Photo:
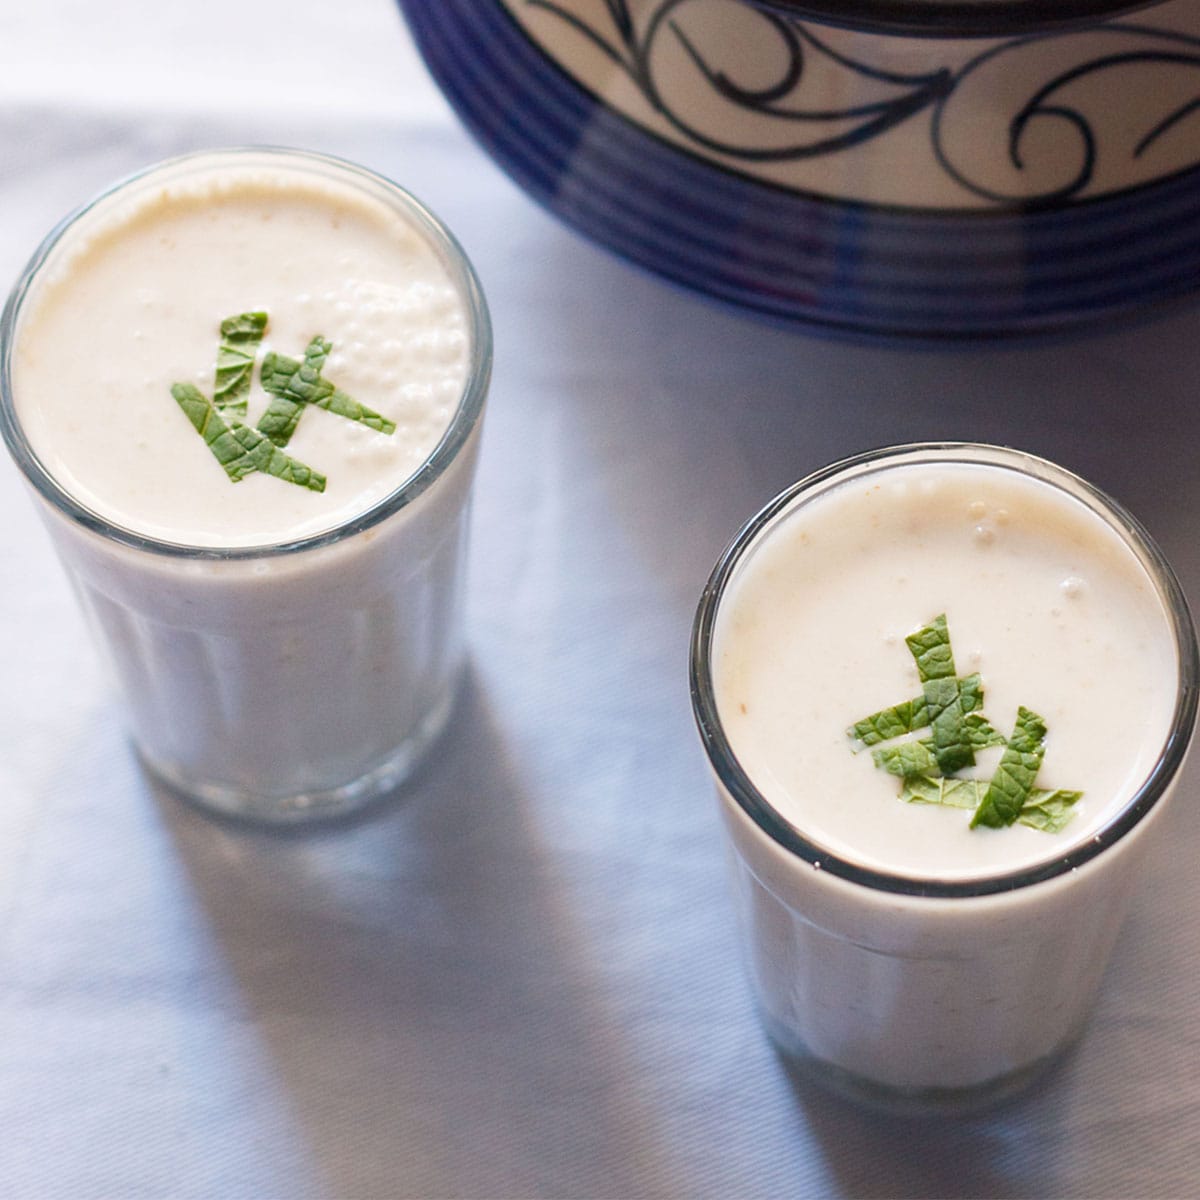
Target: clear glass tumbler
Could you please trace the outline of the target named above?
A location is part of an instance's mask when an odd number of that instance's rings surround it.
[[[351,163],[304,151],[242,148],[184,156],[127,179],[60,224],[39,248],[10,296],[0,328],[0,429],[32,492],[65,570],[124,698],[133,741],[146,767],[186,798],[222,814],[270,822],[296,822],[354,811],[393,789],[413,772],[449,718],[464,656],[461,602],[471,489],[492,360],[490,317],[474,271],[452,234],[414,198],[390,181]],[[460,294],[467,314],[469,366],[465,385],[446,430],[422,465],[393,491],[332,528],[267,545],[188,545],[143,535],[100,513],[66,487],[34,449],[20,416],[12,370],[25,305],[46,272],[113,206],[213,169],[290,171],[359,191],[398,214],[432,249]]]
[[[1194,628],[1178,580],[1144,529],[1121,506],[1079,478],[1048,462],[1016,451],[972,444],[929,444],[879,450],[830,466],[786,490],[744,526],[721,557],[700,599],[691,646],[690,677],[695,718],[712,769],[732,853],[735,896],[752,985],[766,1029],[784,1053],[818,1079],[857,1098],[900,1108],[958,1108],[992,1100],[1026,1083],[1079,1035],[1097,990],[1154,826],[1158,825],[1189,745],[1197,711],[1197,646]],[[1150,759],[1153,765],[1130,797],[1082,839],[1066,837],[1039,862],[988,873],[917,873],[865,863],[790,819],[767,796],[768,782],[735,753],[713,680],[724,602],[750,559],[784,524],[834,489],[850,486],[864,494],[895,468],[951,463],[1017,473],[1055,489],[1091,511],[1128,546],[1162,605],[1165,643],[1174,645],[1178,673],[1161,681],[1174,700],[1168,731]],[[834,711],[838,697],[820,693]]]

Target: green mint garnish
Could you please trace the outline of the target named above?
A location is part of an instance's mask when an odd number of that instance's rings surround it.
[[[870,747],[920,729],[930,725],[928,710],[924,695],[877,712],[857,722],[845,732],[856,747]]]
[[[320,395],[331,393],[334,387],[320,376],[332,345],[319,335],[311,341],[305,351],[305,361],[301,362],[273,353],[267,353],[260,374],[262,384],[272,398],[268,407],[258,422],[258,428],[278,446],[286,446],[294,433],[306,403],[313,403]]]
[[[902,780],[900,798],[906,802],[932,804],[973,810],[971,828],[981,825],[1001,828],[1016,822],[1047,832],[1058,832],[1068,823],[1082,792],[1033,788],[1045,751],[1046,725],[1040,716],[1021,706],[1012,737],[1005,740],[983,714],[983,689],[980,674],[957,678],[945,614],[905,639],[916,660],[924,694],[864,717],[846,730],[853,751],[870,746],[875,767]],[[974,763],[974,751],[1005,746],[992,780],[957,778],[955,772]],[[882,745],[929,727],[932,735]]]
[[[963,717],[963,729],[967,741],[974,750],[980,750],[992,747],[1006,745],[1005,738],[994,729],[983,714],[978,712],[970,712]]]
[[[321,408],[389,435],[395,432],[395,424],[338,389],[321,375],[332,346],[324,337],[316,336],[306,349],[303,362],[272,352],[265,357],[261,372],[262,385],[272,398],[269,406],[258,423],[258,428],[280,446],[286,446],[294,432],[306,404]]]
[[[332,345],[320,335],[312,339],[301,362],[273,353],[267,355],[262,368],[262,383],[272,397],[256,429],[245,424],[254,365],[269,318],[265,312],[246,312],[221,321],[213,400],[208,399],[193,383],[175,383],[171,389],[172,395],[232,481],[237,482],[256,470],[319,493],[325,491],[326,477],[282,451],[293,435],[306,404],[323,408],[340,416],[360,422],[384,434],[395,433],[395,424],[347,395],[321,376]]]
[[[971,828],[981,825],[1000,828],[1015,823],[1031,791],[1045,753],[1046,724],[1040,716],[1023,706],[1018,709],[1016,725],[986,792],[971,821]]]
[[[949,778],[926,775],[914,775],[905,778],[899,798],[908,803],[938,805],[973,810],[977,807],[987,787],[987,781],[965,778]]]
[[[226,421],[213,402],[206,397],[191,383],[177,383],[171,387],[172,395],[232,481],[238,482],[254,471],[260,471],[318,492],[324,491],[326,483],[325,477],[279,450],[260,432],[237,421]]]
[[[232,426],[232,433],[247,453],[257,470],[316,492],[324,492],[327,481],[325,476],[288,455],[258,430],[240,423]]]
[[[929,707],[923,695],[873,714],[856,723],[845,731],[856,747],[870,747],[931,725]],[[960,707],[963,714],[964,734],[971,747],[976,750],[1003,744],[1005,739],[994,730],[980,711],[983,704],[983,689],[980,675],[975,673],[959,680]],[[933,746],[933,739],[927,739],[929,746]]]
[[[249,312],[227,318],[220,325],[221,341],[217,357],[213,402],[217,409],[244,418],[247,412],[247,401],[251,387],[255,360],[268,318],[265,312]]]
[[[941,805],[963,809],[974,810],[978,808],[990,784],[988,780],[955,778],[951,779],[922,776],[913,776],[905,779],[900,798],[909,803]],[[1058,789],[1050,790],[1033,788],[1029,793],[1017,818],[1020,823],[1046,832],[1059,832],[1073,816],[1073,807],[1082,796],[1081,792]]]
[[[965,714],[951,648],[946,619],[943,613],[928,625],[906,638],[906,642],[916,661],[933,733],[934,753],[941,773],[946,776],[975,763],[974,753],[964,729],[963,718]]]
[[[942,776],[942,772],[936,756],[933,738],[924,738],[916,741],[905,742],[897,746],[883,746],[873,750],[872,756],[876,765],[890,774],[906,777],[913,775]],[[976,751],[1005,744],[1005,740],[990,724],[982,713],[970,712],[963,718],[963,734],[967,743]]]
[[[895,746],[882,747],[874,750],[872,757],[876,766],[889,774],[905,778],[924,775],[937,776],[941,775],[933,749],[931,740],[927,740],[905,742]]]
[[[191,383],[175,383],[171,389],[172,395],[232,481],[237,482],[258,469],[212,401]]]
[[[1049,791],[1035,788],[1031,790],[1021,810],[1018,820],[1021,824],[1046,832],[1058,832],[1065,827],[1075,813],[1073,807],[1082,796],[1082,792],[1059,789]]]

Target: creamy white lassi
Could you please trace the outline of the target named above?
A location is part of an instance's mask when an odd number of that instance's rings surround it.
[[[385,198],[327,174],[264,162],[193,171],[110,198],[70,231],[44,265],[23,306],[11,367],[15,410],[33,451],[64,488],[99,516],[148,537],[194,546],[254,546],[301,539],[360,515],[410,477],[432,452],[459,406],[471,361],[467,300],[425,233]],[[211,394],[222,319],[251,310],[267,314],[259,361],[274,352],[299,360],[315,335],[332,344],[323,372],[337,387],[396,424],[390,435],[313,407],[298,424],[286,452],[328,477],[324,492],[282,484],[269,474],[254,471],[233,487],[171,398],[171,384],[187,380]],[[271,400],[254,370],[247,399],[247,423],[253,424]]]
[[[953,879],[1014,870],[1054,856],[1100,829],[1146,779],[1165,742],[1174,714],[1178,656],[1161,595],[1125,540],[1075,499],[1024,474],[950,462],[897,470],[831,491],[815,499],[756,546],[725,590],[713,645],[716,700],[733,751],[775,809],[816,843],[865,866],[910,876]],[[904,638],[944,612],[959,675],[980,675],[984,710],[998,732],[1009,733],[1021,704],[1043,716],[1049,732],[1039,786],[1083,791],[1073,816],[1060,832],[1049,833],[1017,823],[1006,829],[970,828],[969,811],[899,802],[900,780],[875,766],[870,748],[847,745],[847,730],[857,719],[922,692],[917,664]],[[998,745],[979,751],[962,776],[988,778],[1001,758]]]
[[[5,318],[4,433],[39,496],[65,565],[121,681],[139,750],[154,770],[195,798],[238,814],[286,819],[356,806],[409,773],[446,718],[461,656],[459,595],[469,491],[490,364],[488,316],[471,269],[448,233],[400,188],[349,164],[300,152],[247,150],[204,154],[173,161],[123,184],[78,214],[42,247],[14,294]]]
[[[777,501],[731,548],[702,603],[692,668],[697,715],[715,768],[738,863],[738,892],[749,935],[751,965],[767,1024],[787,1049],[821,1064],[832,1075],[910,1093],[952,1092],[1018,1077],[1076,1033],[1111,947],[1150,816],[1160,812],[1194,719],[1195,642],[1185,605],[1167,565],[1126,517],[1072,476],[1030,457],[985,446],[887,451],[832,470]],[[961,721],[958,741],[976,741],[964,762],[939,759],[930,722],[918,639],[937,627]],[[1009,823],[972,824],[984,796],[995,798],[1029,767]],[[1020,759],[1022,710],[1039,718],[1035,760]]]

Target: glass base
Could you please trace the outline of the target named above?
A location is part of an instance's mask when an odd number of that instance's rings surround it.
[[[1045,1056],[1009,1072],[966,1086],[926,1086],[904,1087],[886,1084],[861,1076],[814,1056],[772,1018],[763,1015],[762,1020],[767,1033],[779,1054],[801,1080],[809,1080],[844,1099],[887,1113],[900,1116],[967,1115],[995,1107],[1024,1091],[1066,1057],[1074,1043],[1073,1038]]]
[[[258,792],[198,778],[188,772],[156,759],[135,741],[135,748],[145,769],[180,798],[207,813],[244,822],[276,826],[293,826],[350,816],[383,799],[410,779],[424,762],[433,745],[448,723],[458,690],[452,687],[438,706],[429,712],[405,741],[383,759],[352,780],[333,787],[281,795]]]

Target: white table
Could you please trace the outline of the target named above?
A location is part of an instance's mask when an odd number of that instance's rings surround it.
[[[221,143],[297,144],[353,157],[402,181],[447,219],[476,263],[493,307],[498,355],[475,511],[470,603],[472,670],[454,728],[432,768],[396,803],[350,826],[294,836],[241,831],[203,818],[155,789],[138,770],[73,602],[10,461],[0,470],[0,1194],[17,1197],[750,1196],[1175,1196],[1200,1194],[1200,932],[1200,758],[1188,771],[1081,1046],[1050,1079],[1003,1110],[965,1120],[901,1121],[864,1113],[793,1080],[758,1030],[739,963],[716,813],[686,694],[686,650],[693,607],[712,562],[735,527],[775,491],[825,461],[881,443],[934,437],[1004,441],[1056,458],[1125,500],[1160,540],[1193,597],[1200,597],[1200,320],[1190,311],[1044,346],[949,350],[866,348],[775,330],[675,291],[589,245],[534,206],[467,137],[433,88],[389,0],[178,4],[7,1],[0,14],[0,275],[10,281],[53,221],[111,179],[164,155]]]

